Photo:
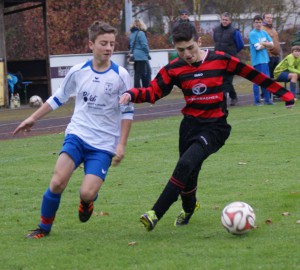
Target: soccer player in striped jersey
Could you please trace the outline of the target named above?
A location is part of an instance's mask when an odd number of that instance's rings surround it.
[[[257,71],[252,67],[243,63],[238,59],[223,52],[215,52],[200,49],[201,39],[196,33],[195,28],[186,23],[175,27],[172,34],[175,48],[179,57],[162,68],[147,88],[133,88],[122,95],[120,99],[121,104],[146,102],[153,103],[169,94],[175,85],[181,89],[187,105],[182,109],[183,119],[180,126],[179,149],[180,157],[173,172],[164,189],[152,209],[141,216],[140,220],[149,232],[151,231],[173,203],[181,196],[183,209],[175,221],[175,226],[186,225],[195,211],[200,207],[196,197],[198,175],[204,160],[221,148],[230,135],[231,127],[226,120],[228,115],[224,82],[225,76],[239,75],[259,85],[263,86],[271,92],[279,96],[285,101],[288,108],[294,104],[293,94],[265,75]]]
[[[62,194],[67,185],[74,170],[83,162],[84,168],[84,176],[80,190],[79,218],[81,222],[85,222],[90,218],[94,208],[94,202],[97,198],[99,189],[104,182],[111,163],[116,165],[124,158],[125,149],[133,117],[134,109],[131,103],[121,106],[118,98],[131,86],[130,77],[126,69],[112,62],[111,58],[115,45],[117,30],[107,23],[96,21],[89,28],[89,47],[93,53],[93,59],[72,67],[64,79],[59,89],[41,107],[25,120],[15,129],[14,134],[22,130],[28,132],[36,121],[65,103],[71,95],[75,97],[75,107],[71,120],[66,129],[64,143],[55,167],[49,187],[44,194],[42,202],[39,227],[28,234],[26,238],[40,238],[49,235],[57,211],[59,206]]]

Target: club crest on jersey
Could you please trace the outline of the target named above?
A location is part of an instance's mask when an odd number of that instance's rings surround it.
[[[104,89],[105,93],[105,94],[110,95],[112,94],[113,87],[113,83],[107,83],[109,82],[105,83]]]
[[[206,85],[202,83],[199,83],[195,85],[192,88],[192,92],[196,95],[200,95],[206,92],[207,91],[207,87]]]

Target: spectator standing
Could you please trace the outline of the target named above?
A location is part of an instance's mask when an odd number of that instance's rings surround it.
[[[213,38],[215,45],[215,51],[222,51],[236,57],[238,53],[244,48],[244,44],[243,39],[239,30],[234,28],[232,25],[231,16],[229,12],[224,12],[221,16],[221,22],[219,26],[214,29]],[[224,88],[225,92],[229,94],[231,101],[230,105],[233,106],[237,103],[238,100],[236,92],[233,85],[233,75],[231,75],[226,77],[226,82],[224,82]]]
[[[274,47],[272,48],[267,48],[268,54],[270,59],[268,64],[269,68],[270,76],[272,78],[274,78],[274,71],[275,67],[279,64],[280,60],[280,46],[278,33],[274,27],[273,26],[273,15],[270,13],[264,13],[263,16],[263,20],[262,27],[261,29],[267,32],[271,38],[273,42]]]
[[[28,234],[26,238],[41,238],[49,235],[64,191],[74,171],[82,162],[84,166],[84,175],[79,194],[80,200],[78,212],[80,222],[87,222],[93,213],[94,203],[98,196],[98,192],[105,179],[112,161],[116,166],[123,159],[133,116],[133,108],[131,104],[124,106],[119,106],[118,101],[123,92],[130,88],[130,77],[126,69],[110,61],[115,46],[117,30],[107,23],[96,21],[88,28],[89,38],[89,47],[93,53],[93,59],[73,66],[64,79],[60,87],[40,108],[27,118],[14,130],[13,134],[23,131],[28,133],[35,122],[52,111],[62,106],[73,94],[76,98],[74,112],[65,132],[64,143],[57,161],[50,184],[42,199],[40,222],[37,229]]]
[[[274,76],[277,81],[288,82],[290,81],[290,90],[294,95],[295,100],[296,98],[296,94],[297,82],[300,77],[300,46],[296,45],[291,48],[291,54],[287,55],[276,67],[274,71]]]
[[[249,35],[250,51],[252,66],[257,70],[263,73],[268,76],[270,76],[269,67],[268,65],[269,61],[269,57],[267,49],[271,49],[274,47],[273,42],[271,38],[266,31],[262,30],[262,24],[263,20],[260,15],[256,15],[253,19],[253,24],[254,28]],[[260,97],[260,93],[258,84],[253,84],[254,106],[261,106]],[[270,95],[264,87],[261,87],[264,98],[264,104],[267,105],[275,105],[270,98]]]
[[[141,80],[143,87],[148,87],[151,77],[151,71],[149,63],[150,56],[149,53],[149,49],[148,40],[145,33],[147,28],[143,21],[139,19],[135,19],[130,29],[131,33],[129,37],[129,49],[133,52],[134,60],[134,87],[141,87]]]
[[[189,19],[190,12],[189,14],[188,10],[182,9],[184,10],[180,10],[179,15],[179,19],[176,21],[175,22],[173,28],[173,29],[179,25],[177,24],[184,23],[190,23],[193,27],[194,25]]]
[[[188,10],[184,9],[183,9],[179,11],[179,18],[173,23],[173,27],[172,30],[180,24],[183,23],[188,23],[194,27],[195,29],[195,27],[194,23],[189,20],[189,16],[190,14]],[[173,44],[172,33],[170,36],[170,40],[171,42],[169,43]]]

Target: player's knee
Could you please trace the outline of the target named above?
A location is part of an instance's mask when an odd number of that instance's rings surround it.
[[[51,180],[50,187],[51,191],[55,193],[62,193],[64,190],[66,186],[66,185],[67,184],[62,181],[58,179],[54,178]]]
[[[297,81],[298,77],[298,74],[294,73],[292,73],[290,74],[291,78],[291,81]]]
[[[81,189],[80,192],[80,198],[86,202],[94,201],[97,196],[97,192],[90,190]]]
[[[193,168],[193,166],[192,168],[193,162],[191,160],[187,159],[181,159],[178,163],[175,170],[175,174],[180,174],[189,175]]]

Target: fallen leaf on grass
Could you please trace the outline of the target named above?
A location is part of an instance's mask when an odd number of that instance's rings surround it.
[[[247,165],[247,163],[243,161],[241,161],[237,164],[240,165]]]
[[[268,219],[264,222],[268,225],[272,225],[273,223],[271,218]]]
[[[110,213],[106,212],[100,211],[102,212],[94,212],[92,213],[96,216],[108,216],[109,214]]]
[[[289,216],[291,214],[288,212],[284,212],[283,211],[282,216]]]
[[[133,246],[139,244],[137,242],[133,241],[134,242],[130,242],[129,241],[128,246]]]
[[[213,208],[213,210],[219,210],[220,208],[220,206],[218,205],[214,205]]]
[[[300,224],[300,220],[298,220],[297,219],[296,224]]]

